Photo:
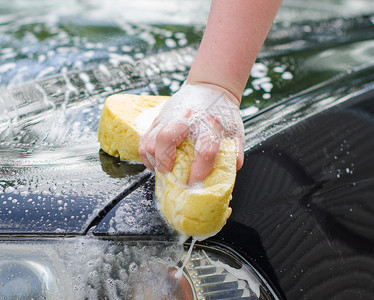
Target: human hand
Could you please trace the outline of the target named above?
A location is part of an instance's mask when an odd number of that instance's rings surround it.
[[[205,179],[211,172],[223,138],[231,138],[236,142],[237,158],[237,169],[242,168],[244,155],[244,129],[239,109],[239,101],[230,93],[222,88],[207,84],[186,84],[166,102],[160,113],[139,143],[139,155],[146,167],[154,171],[156,169],[162,173],[172,171],[176,155],[176,149],[186,137],[191,138],[195,144],[195,156],[191,166],[188,184],[192,185]]]

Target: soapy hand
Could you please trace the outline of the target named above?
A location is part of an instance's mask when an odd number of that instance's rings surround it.
[[[239,101],[229,92],[221,88],[206,84],[186,84],[166,102],[160,113],[139,143],[139,155],[146,167],[164,173],[171,171],[173,167],[176,155],[176,149],[186,137],[192,139],[195,144],[195,156],[191,166],[188,184],[192,185],[205,179],[213,169],[216,157],[220,147],[221,140],[225,138],[231,138],[235,141],[237,154],[237,169],[240,169],[243,163],[244,151],[244,130],[239,108]]]

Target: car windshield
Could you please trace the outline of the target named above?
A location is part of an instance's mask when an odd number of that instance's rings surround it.
[[[61,1],[16,0],[3,2],[0,9],[0,164],[1,171],[0,188],[2,205],[0,212],[3,232],[85,232],[100,211],[125,189],[149,175],[142,165],[132,165],[101,153],[97,138],[97,128],[101,109],[107,96],[118,92],[169,95],[177,91],[185,79],[201,38],[209,9],[210,1],[175,0],[171,1],[151,0],[129,1],[67,0]],[[254,66],[243,94],[242,115],[246,117],[310,88],[327,82],[342,73],[353,72],[374,62],[373,15],[374,8],[369,0],[341,0],[315,1],[285,0],[282,7]],[[162,223],[161,219],[143,209],[137,222],[130,216],[125,221],[132,230],[143,232],[144,228]],[[143,217],[151,215],[152,223]]]

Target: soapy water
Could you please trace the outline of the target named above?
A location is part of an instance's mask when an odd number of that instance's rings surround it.
[[[242,266],[239,270],[238,268],[234,268],[218,260],[218,261],[213,260],[208,257],[210,256],[206,254],[204,250],[202,250],[202,251],[209,262],[212,265],[218,268],[222,268],[229,272],[231,274],[235,276],[236,276],[236,278],[245,280],[249,285],[251,289],[258,298],[260,298],[260,286],[258,278],[257,278],[251,273],[246,270],[244,266]]]
[[[183,277],[178,277],[174,274],[175,270],[159,261],[149,262],[140,270],[136,276],[130,278],[128,282],[129,288],[126,299],[139,300],[147,299],[151,300],[152,299],[184,300],[193,299],[193,294],[188,281]]]
[[[109,234],[139,236],[147,236],[156,239],[168,240],[182,244],[179,239],[175,231],[167,225],[167,223],[158,211],[156,201],[154,198],[154,181],[152,178],[121,201],[112,209],[108,212],[99,225],[95,227],[95,233],[100,234]]]
[[[157,244],[137,243],[133,244],[113,243],[107,246],[103,249],[97,248],[93,249],[98,252],[96,256],[90,255],[82,270],[74,270],[78,280],[74,287],[75,290],[85,293],[86,297],[90,299],[101,299],[100,293],[112,299],[120,298],[133,299],[148,299],[141,296],[146,295],[147,286],[154,291],[169,293],[168,276],[168,269],[177,263],[178,258],[181,254],[182,248],[178,245],[169,242]],[[78,274],[90,274],[86,277],[82,276],[80,281]],[[92,272],[82,272],[86,266]],[[87,255],[82,247],[82,254]],[[103,292],[100,288],[100,285],[105,288]],[[105,255],[102,254],[104,250]]]
[[[156,9],[151,10],[149,4],[155,5],[157,1],[149,2],[147,6],[143,7],[143,13],[139,12],[141,5],[148,1],[139,1],[136,6],[130,1],[117,2],[109,1],[102,3],[98,1],[77,2],[72,0],[68,1],[71,9],[66,9],[67,5],[66,1],[54,1],[52,5],[42,5],[34,1],[24,2],[19,0],[14,4],[9,4],[8,10],[4,9],[0,23],[1,36],[0,41],[3,46],[0,52],[0,87],[15,86],[26,82],[76,70],[83,70],[93,66],[97,67],[108,62],[115,67],[124,62],[131,63],[144,57],[146,53],[188,45],[199,40],[204,22],[201,16],[207,8],[208,1],[199,5],[186,5],[179,7],[176,15],[173,8],[158,4],[163,8],[165,14],[172,15],[180,20],[176,23],[168,23],[165,17],[161,18]],[[154,18],[146,18],[145,8],[154,14]],[[200,11],[198,19],[195,10]],[[121,2],[124,7],[119,9]],[[184,13],[186,18],[180,18]],[[39,6],[36,10],[34,6]]]
[[[189,248],[188,252],[187,252],[182,265],[177,271],[175,274],[175,278],[181,278],[183,274],[183,270],[186,266],[188,262],[190,259],[192,252],[194,246],[197,240],[195,239],[197,238],[193,238]]]
[[[139,282],[144,289],[148,287],[160,293],[170,294],[178,287],[168,278],[168,269],[176,265],[183,250],[183,246],[170,242],[161,242],[141,241],[137,242],[125,241],[108,241],[83,237],[75,237],[56,240],[52,239],[46,242],[35,240],[13,241],[3,242],[0,254],[0,283],[2,294],[18,294],[27,283],[26,279],[18,283],[16,291],[15,284],[22,276],[32,275],[40,280],[34,283],[33,287],[42,286],[51,299],[147,299],[142,296],[142,291],[139,287]],[[16,272],[14,277],[2,277],[7,272],[2,269],[2,265],[12,263]],[[148,299],[165,299],[164,297]],[[134,286],[137,294],[134,296]]]

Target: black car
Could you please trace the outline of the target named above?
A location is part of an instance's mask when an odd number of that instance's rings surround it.
[[[183,244],[159,214],[154,201],[154,175],[140,164],[129,164],[100,151],[96,132],[101,109],[107,96],[119,92],[141,94],[170,94],[177,90],[187,74],[204,27],[193,18],[182,19],[186,13],[206,12],[210,4],[203,1],[197,6],[191,2],[178,0],[163,9],[161,1],[128,1],[121,4],[129,21],[109,19],[114,9],[94,1],[70,2],[75,11],[63,9],[67,1],[46,5],[38,0],[20,8],[21,0],[6,4],[0,11],[0,199],[0,299],[374,299],[374,16],[371,1],[310,1],[285,1],[283,6],[254,67],[243,95],[242,110],[246,141],[244,166],[238,173],[231,203],[232,214],[223,229],[215,236],[196,244],[180,279],[174,276],[189,247],[189,241]],[[172,21],[147,19],[156,6]]]

